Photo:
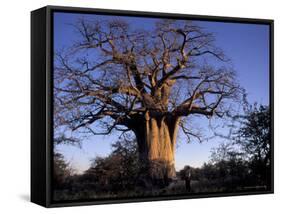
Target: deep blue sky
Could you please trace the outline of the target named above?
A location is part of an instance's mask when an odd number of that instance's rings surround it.
[[[240,85],[245,88],[248,94],[248,99],[251,104],[255,102],[268,105],[269,101],[269,25],[264,25],[216,22],[206,21],[193,21],[207,30],[205,31],[214,33],[216,40],[215,44],[222,49],[231,60],[232,65],[236,71]],[[116,141],[116,134],[109,136],[94,136],[86,140],[82,145],[81,149],[74,146],[60,146],[56,148],[61,152],[77,171],[81,172],[89,167],[89,160],[93,158],[97,155],[104,156],[110,153],[110,144]],[[54,13],[54,51],[69,47],[77,39],[77,35],[74,31],[74,29],[70,24],[74,24],[79,17],[89,17],[92,19],[99,19],[106,20],[115,18],[114,16],[94,15],[88,15],[65,13]],[[185,144],[184,139],[181,135],[178,142],[179,146],[176,152],[176,168],[179,169],[185,165],[200,166],[209,159],[210,153],[210,149],[217,146],[222,140],[215,139],[201,144],[197,143]],[[153,28],[154,24],[158,19],[152,18],[128,17],[122,17],[136,29],[149,29]],[[206,120],[198,120],[197,122],[203,126]]]

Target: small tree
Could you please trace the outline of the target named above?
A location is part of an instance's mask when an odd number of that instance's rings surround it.
[[[57,152],[55,152],[53,158],[53,172],[54,174],[53,179],[55,188],[62,188],[66,183],[67,179],[71,176],[72,172],[71,168],[67,162],[65,160],[63,155]]]
[[[245,155],[237,145],[223,143],[219,145],[219,147],[212,149],[211,156],[210,164],[212,164],[217,175],[216,178],[222,183],[222,187],[224,185],[229,188],[236,188],[239,187],[235,185],[241,185],[246,182],[246,180],[250,178],[249,175],[249,165],[246,159]]]
[[[114,190],[119,191],[125,189],[123,188],[129,189],[135,187],[138,179],[139,173],[139,167],[138,157],[137,144],[135,140],[130,141],[126,140],[116,142],[112,145],[113,151],[109,156],[102,158],[103,157],[98,157],[92,160],[92,164],[90,168],[84,173],[83,177],[88,179],[91,182],[97,183],[98,186],[103,185],[105,190],[109,190],[111,186],[110,190]],[[91,176],[92,178],[88,177]]]
[[[271,125],[270,112],[270,108],[266,106],[261,105],[258,107],[255,105],[249,109],[247,114],[244,118],[242,122],[242,126],[238,132],[238,139],[237,143],[242,147],[242,149],[248,157],[253,171],[259,178],[261,183],[266,184],[270,189],[271,177],[270,178],[271,170],[271,133],[270,129]]]

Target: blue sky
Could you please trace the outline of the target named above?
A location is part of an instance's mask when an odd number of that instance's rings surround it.
[[[231,59],[231,64],[236,71],[238,80],[241,86],[245,88],[248,95],[248,99],[250,103],[269,104],[269,26],[265,25],[234,23],[229,23],[205,21],[193,21],[207,30],[205,31],[214,33],[216,40],[215,44],[222,49],[227,56]],[[66,145],[58,146],[57,148],[78,172],[81,172],[89,167],[89,160],[98,155],[105,156],[111,152],[111,143],[115,142],[117,138],[116,134],[108,136],[93,136],[84,141],[81,148]],[[209,159],[211,148],[218,146],[222,139],[215,139],[204,142],[200,144],[196,142],[188,144],[184,142],[184,137],[179,135],[178,146],[175,157],[176,168],[180,169],[185,165],[189,165],[197,167],[200,166]],[[80,16],[105,20],[115,18],[114,16],[94,15],[88,15],[65,13],[54,13],[54,51],[69,47],[77,38],[77,34],[74,33],[74,29],[70,24],[75,23]],[[153,18],[129,17],[122,17],[136,29],[151,29],[157,19]],[[203,119],[196,121],[200,125],[204,126],[207,121]]]

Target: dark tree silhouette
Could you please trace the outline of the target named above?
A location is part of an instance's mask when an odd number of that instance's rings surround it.
[[[235,72],[227,67],[226,58],[221,50],[214,46],[214,36],[189,21],[181,21],[165,20],[156,23],[153,29],[145,30],[135,30],[128,24],[121,20],[103,21],[80,19],[74,26],[79,35],[78,41],[66,51],[57,53],[55,61],[54,83],[55,106],[54,104],[56,136],[60,141],[74,142],[71,133],[80,132],[86,132],[96,135],[104,135],[109,134],[114,130],[125,132],[132,131],[137,139],[139,155],[142,164],[147,171],[150,179],[169,179],[175,176],[174,159],[176,141],[179,128],[189,137],[200,138],[184,119],[193,115],[199,115],[209,118],[214,116],[223,117],[228,110],[227,99],[237,99],[240,89],[235,79]],[[209,65],[215,60],[219,63],[214,66]],[[69,131],[61,131],[67,126]],[[64,134],[59,136],[59,132]]]
[[[242,149],[248,157],[250,162],[251,167],[254,173],[260,179],[259,183],[266,184],[269,189],[271,185],[271,146],[270,125],[271,121],[270,116],[270,107],[261,105],[258,107],[254,106],[249,109],[247,114],[244,118],[242,122],[242,126],[238,132],[238,144],[242,146]]]
[[[57,152],[54,153],[53,168],[53,173],[54,173],[53,177],[54,187],[58,189],[64,187],[65,184],[67,179],[72,175],[72,170],[68,163],[65,160],[63,155]]]
[[[103,187],[107,190],[121,192],[125,189],[130,190],[136,186],[139,176],[139,166],[138,159],[137,144],[135,140],[121,140],[123,141],[118,141],[112,145],[113,152],[109,156],[105,157],[97,157],[94,159],[92,161],[91,167],[87,170],[86,170],[82,176],[85,179],[94,182],[96,184],[95,189]]]

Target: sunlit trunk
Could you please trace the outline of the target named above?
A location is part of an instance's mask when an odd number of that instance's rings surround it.
[[[135,133],[138,141],[140,158],[142,164],[146,174],[151,180],[156,181],[158,180],[167,181],[176,176],[175,169],[175,162],[174,157],[176,140],[178,129],[178,123],[179,119],[177,118],[165,117],[157,118],[146,116],[145,122],[139,126]]]

